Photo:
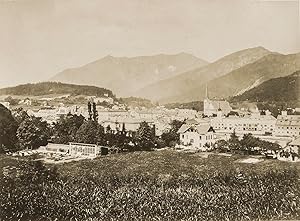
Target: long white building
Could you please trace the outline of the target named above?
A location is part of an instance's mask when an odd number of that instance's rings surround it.
[[[211,124],[214,129],[219,132],[231,133],[234,131],[238,133],[250,133],[259,135],[268,134],[273,134],[275,130],[275,128],[276,118],[271,115],[260,115],[259,113],[255,113],[249,116],[240,117],[238,116],[233,116],[225,117],[219,112],[217,117],[211,119]]]
[[[281,136],[296,137],[300,135],[300,115],[288,115],[286,111],[283,111],[281,115],[278,115],[277,120],[275,126],[275,135],[277,136]]]

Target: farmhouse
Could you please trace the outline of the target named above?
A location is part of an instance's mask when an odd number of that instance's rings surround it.
[[[199,149],[203,151],[205,151],[211,147],[212,146],[213,146],[216,141],[216,137],[214,129],[210,126],[211,125],[206,123],[200,124],[195,124],[189,123],[187,124],[183,124],[178,131],[180,135],[180,145],[184,147],[191,147]]]

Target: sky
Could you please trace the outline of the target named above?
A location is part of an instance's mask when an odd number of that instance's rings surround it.
[[[0,0],[0,87],[10,86],[22,83],[45,81],[64,69],[78,67],[101,58],[107,55],[128,57],[144,55],[165,54],[174,54],[182,52],[190,53],[207,61],[212,62],[230,53],[250,47],[262,46],[270,50],[285,54],[300,52],[300,21],[299,12],[300,8],[298,0],[186,0],[182,1],[176,0]]]

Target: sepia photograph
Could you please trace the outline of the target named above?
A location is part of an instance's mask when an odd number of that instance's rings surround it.
[[[300,0],[0,0],[0,221],[223,221],[300,221]]]

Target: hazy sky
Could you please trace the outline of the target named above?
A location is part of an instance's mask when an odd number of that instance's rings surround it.
[[[291,1],[235,0],[0,0],[0,87],[21,83],[46,80],[63,69],[82,65],[98,59],[106,55],[119,56],[126,56],[149,55],[160,53],[172,54],[182,52],[187,52],[209,61],[213,61],[225,55],[238,50],[250,47],[261,46],[271,50],[283,53],[294,53],[300,51],[299,12],[299,2],[295,0]]]

